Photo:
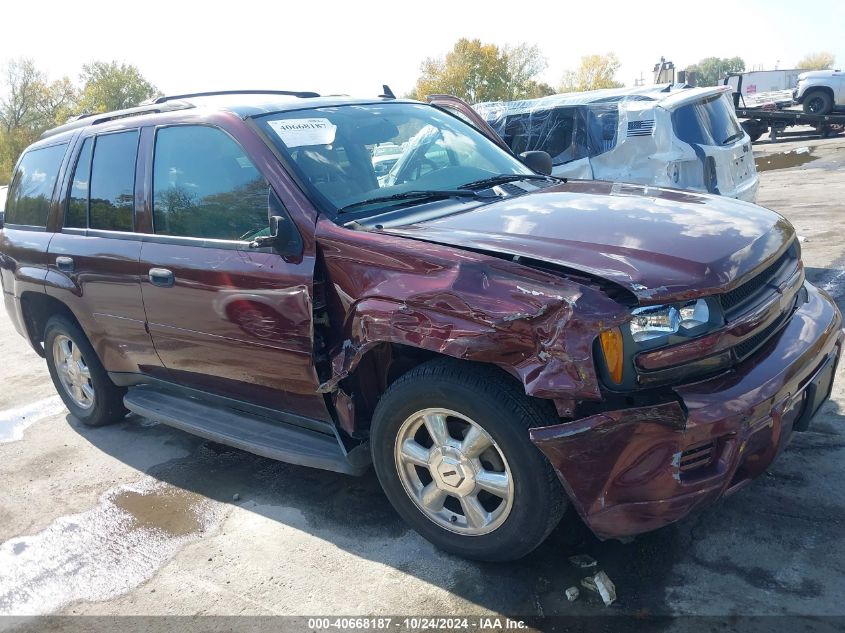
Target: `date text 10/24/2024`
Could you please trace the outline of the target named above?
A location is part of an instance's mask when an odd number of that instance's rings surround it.
[[[418,631],[433,630],[462,630],[485,631],[518,630],[528,629],[528,625],[522,620],[496,616],[481,616],[477,617],[365,617],[308,618],[308,631],[355,630],[390,630],[394,629]]]

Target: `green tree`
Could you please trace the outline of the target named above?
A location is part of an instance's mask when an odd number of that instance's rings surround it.
[[[546,70],[547,63],[538,46],[522,43],[512,47],[505,47],[503,51],[506,61],[506,94],[503,100],[530,99],[554,94],[554,89],[546,83],[537,81],[536,77]]]
[[[5,68],[2,91],[5,95],[0,102],[0,122],[7,134],[17,129],[24,128],[39,128],[39,120],[38,104],[43,95],[45,83],[45,74],[36,68],[33,60],[26,58],[18,58],[8,62]]]
[[[453,49],[443,58],[427,58],[421,66],[421,75],[416,83],[415,96],[422,101],[428,94],[451,94],[473,103],[481,101],[500,100],[507,94],[507,60],[497,46],[492,44],[484,44],[478,39],[471,40],[463,38],[457,41]]]
[[[452,50],[442,58],[428,58],[421,64],[421,74],[412,93],[413,97],[422,100],[429,94],[449,94],[457,96],[471,103],[529,98],[553,93],[552,87],[535,79],[546,67],[546,62],[537,46],[522,44],[512,47],[500,48],[494,44],[486,44],[477,39],[462,38],[456,42]]]
[[[615,76],[621,64],[618,57],[612,52],[605,55],[593,54],[582,57],[578,70],[567,70],[563,76],[559,92],[577,92],[609,88],[620,88],[624,85],[616,80]]]
[[[745,63],[743,59],[739,57],[727,58],[709,57],[701,60],[696,64],[688,66],[686,71],[695,73],[695,82],[697,86],[713,86],[720,85],[728,72],[744,72],[745,68]]]
[[[833,53],[826,51],[812,53],[807,55],[800,60],[797,65],[797,69],[808,70],[825,70],[834,68],[835,60],[835,56]]]
[[[135,65],[119,64],[115,61],[109,62],[97,61],[84,65],[80,76],[83,86],[79,107],[81,112],[96,113],[122,109],[135,106],[148,99],[160,95],[158,89],[146,79]]]
[[[36,109],[40,116],[41,122],[47,127],[62,124],[76,112],[79,105],[79,91],[67,76],[48,84],[44,83],[41,89],[41,93],[36,104]]]
[[[75,88],[67,77],[48,83],[45,73],[39,70],[31,59],[19,58],[7,62],[0,80],[0,94],[4,95],[0,102],[0,184],[8,184],[12,169],[21,151],[35,140],[45,130],[65,121],[74,109],[77,96]]]

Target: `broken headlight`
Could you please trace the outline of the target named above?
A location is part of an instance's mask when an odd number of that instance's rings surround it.
[[[710,311],[706,299],[700,299],[681,305],[668,305],[650,306],[636,309],[632,311],[632,318],[629,323],[630,331],[634,341],[640,343],[681,333],[697,334],[699,329],[710,322]]]

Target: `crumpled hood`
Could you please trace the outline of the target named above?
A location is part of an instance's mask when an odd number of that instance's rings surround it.
[[[513,255],[556,264],[610,280],[632,291],[642,303],[687,299],[730,290],[785,249],[794,237],[794,229],[783,217],[774,212],[747,202],[674,190],[598,181],[570,181],[535,193],[507,199],[434,220],[384,228],[382,232],[453,246]]]

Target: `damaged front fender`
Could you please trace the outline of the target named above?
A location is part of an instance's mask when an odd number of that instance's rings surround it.
[[[331,342],[331,377],[320,386],[321,392],[329,392],[354,371],[365,354],[377,344],[392,343],[414,347],[465,360],[495,364],[521,380],[528,395],[569,403],[582,399],[601,398],[592,350],[597,332],[623,322],[628,312],[598,289],[567,278],[488,255],[371,232],[345,230],[328,221],[320,221],[317,233],[330,286],[335,291],[331,321],[342,325],[343,338]],[[558,405],[558,410],[565,414],[567,407]]]

